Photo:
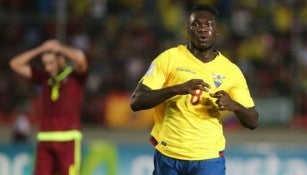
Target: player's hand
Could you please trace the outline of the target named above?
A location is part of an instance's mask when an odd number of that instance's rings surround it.
[[[62,45],[59,41],[55,40],[47,40],[49,41],[45,41],[42,45],[45,49],[46,51],[59,52],[62,46]]]
[[[192,79],[182,84],[178,85],[176,90],[177,92],[177,94],[182,95],[189,94],[194,95],[196,89],[202,90],[208,92],[210,88],[210,85],[202,80],[203,79]]]
[[[237,102],[234,101],[228,94],[228,93],[222,90],[220,91],[218,91],[214,93],[209,93],[210,96],[217,99],[215,102],[219,108],[219,109],[223,111],[224,110],[234,111],[237,107],[238,106]]]

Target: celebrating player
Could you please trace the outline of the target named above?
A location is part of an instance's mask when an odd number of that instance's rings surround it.
[[[213,48],[218,34],[217,20],[218,12],[216,8],[212,6],[201,4],[197,4],[193,9],[189,17],[187,30],[190,40],[188,45],[182,45],[166,50],[154,59],[148,70],[135,89],[132,95],[130,107],[135,111],[152,108],[154,107],[155,111],[154,116],[155,124],[152,130],[150,139],[156,149],[154,157],[154,175],[225,175],[225,160],[224,156],[225,140],[223,133],[221,118],[221,111],[225,110],[232,111],[237,117],[243,126],[250,129],[255,129],[258,124],[258,113],[255,108],[245,79],[239,68],[218,51]]]

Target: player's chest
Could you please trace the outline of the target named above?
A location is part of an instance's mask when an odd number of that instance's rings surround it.
[[[234,77],[232,77],[230,73],[226,70],[221,68],[208,68],[199,66],[179,65],[174,68],[169,76],[167,83],[170,85],[179,84],[180,84],[192,79],[201,79],[205,82],[209,84],[212,88],[217,89],[224,89],[224,90],[228,89],[233,85],[233,81]]]

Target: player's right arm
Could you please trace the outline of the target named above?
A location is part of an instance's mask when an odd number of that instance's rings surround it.
[[[42,45],[28,51],[26,51],[12,58],[9,63],[10,64],[10,68],[15,72],[27,78],[31,78],[32,74],[31,70],[30,61],[38,55],[45,51],[43,46]]]
[[[150,89],[149,87],[145,85],[140,82],[135,89],[132,95],[130,106],[133,111],[135,111],[149,109],[158,105],[170,98],[176,95],[184,95],[189,94],[193,95],[194,94],[196,89],[207,91],[208,88],[210,88],[209,84],[205,83],[202,79],[192,79],[184,83],[171,86],[155,90]]]

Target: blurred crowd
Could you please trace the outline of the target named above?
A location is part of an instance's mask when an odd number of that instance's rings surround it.
[[[57,38],[84,51],[89,58],[90,68],[83,111],[83,122],[103,122],[104,115],[103,106],[108,95],[122,93],[129,95],[151,62],[161,51],[179,44],[187,44],[186,24],[189,11],[195,2],[204,2],[215,5],[220,12],[219,21],[219,39],[216,48],[233,61],[240,66],[246,76],[252,95],[258,98],[265,98],[283,96],[290,97],[295,103],[295,113],[293,118],[305,119],[307,124],[307,0],[209,0],[205,1],[197,0],[66,0],[66,13],[59,15],[57,11],[59,1],[51,0],[1,0],[0,6],[0,120],[8,120],[17,112],[23,112],[32,105],[39,104],[38,98],[39,90],[28,82],[12,72],[8,66],[8,62],[11,57],[35,46],[50,38]],[[59,28],[63,30],[59,35]]]

